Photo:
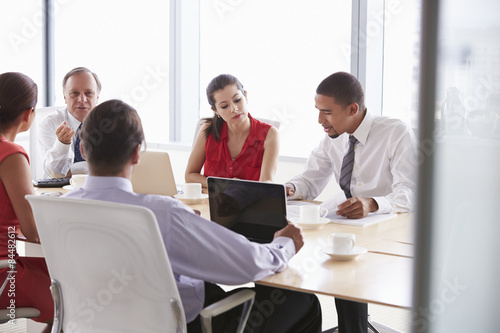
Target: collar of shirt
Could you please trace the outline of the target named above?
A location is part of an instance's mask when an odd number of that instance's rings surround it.
[[[365,146],[368,136],[368,135],[372,126],[375,116],[368,112],[366,112],[365,116],[361,123],[356,130],[352,134],[358,141],[360,143]]]
[[[66,108],[67,121],[69,125],[72,129],[76,131],[78,128],[81,122],[76,119]]]
[[[133,189],[132,184],[130,180],[122,177],[93,176],[88,176],[84,185],[83,188],[87,190],[97,190],[116,189],[121,190],[132,193]]]

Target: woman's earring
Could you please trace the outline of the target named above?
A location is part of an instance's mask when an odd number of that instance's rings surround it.
[[[217,116],[218,118],[222,118],[221,117],[218,113]]]

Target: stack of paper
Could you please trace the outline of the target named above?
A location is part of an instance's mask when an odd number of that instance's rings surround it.
[[[330,207],[329,212],[326,216],[331,222],[336,223],[357,226],[366,226],[370,225],[393,218],[397,216],[397,214],[379,214],[369,213],[366,217],[359,219],[348,219],[348,218],[336,215],[337,209]],[[287,204],[287,216],[290,220],[290,218],[300,217],[300,205],[313,205],[315,204],[305,201],[288,201]],[[326,208],[324,203],[319,206]]]

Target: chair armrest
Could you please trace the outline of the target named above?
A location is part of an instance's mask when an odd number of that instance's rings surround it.
[[[11,317],[10,309],[0,309],[0,324],[5,323],[13,319],[22,318],[34,318],[39,316],[40,312],[38,309],[29,307],[16,307],[15,311],[14,318]],[[0,269],[2,269],[10,267],[11,269],[8,273],[0,289],[0,295],[2,295],[4,290],[8,283],[13,273],[12,271],[15,270],[16,263],[15,262],[12,264],[13,259],[2,259],[0,262]]]
[[[12,260],[10,259],[4,259],[0,260],[0,269],[6,268],[10,266],[9,260]]]
[[[16,234],[16,235],[15,239],[19,241],[28,241],[26,237],[23,235]]]
[[[16,235],[16,236],[15,240],[18,241],[22,241],[27,243],[36,244],[41,244],[38,240],[38,242],[31,241],[27,239],[24,235]]]
[[[206,318],[213,317],[225,312],[229,310],[250,300],[252,300],[252,304],[255,296],[255,292],[249,289],[245,289],[237,292],[225,298],[206,307],[200,312],[200,316]]]
[[[7,275],[5,279],[0,287],[0,295],[2,295],[10,279],[14,273],[16,265],[16,262],[12,259],[4,259],[0,260],[0,269],[8,268],[12,269],[8,270]]]
[[[242,315],[240,316],[238,327],[236,332],[241,333],[243,332],[251,310],[255,297],[255,291],[248,289],[243,289],[227,297],[204,308],[200,313],[202,333],[212,333],[212,318],[229,310],[239,305],[243,305]]]

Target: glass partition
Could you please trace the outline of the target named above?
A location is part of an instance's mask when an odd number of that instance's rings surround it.
[[[422,91],[428,85],[433,88],[432,72],[436,69],[435,101],[428,102],[435,107],[419,111],[434,120],[434,135],[421,141],[421,161],[424,166],[427,160],[433,160],[431,171],[421,174],[420,184],[427,181],[427,186],[420,188],[419,216],[429,216],[421,219],[417,223],[419,231],[417,254],[421,255],[417,269],[417,287],[415,291],[414,332],[498,332],[498,321],[500,290],[498,283],[500,268],[498,264],[500,226],[498,214],[500,203],[500,24],[498,17],[500,2],[483,0],[457,2],[449,0],[439,2],[439,22],[437,32],[435,67],[432,60],[426,59],[426,69],[430,72],[423,74]],[[423,14],[432,17],[434,1],[426,1],[428,11]],[[423,42],[433,43],[432,33]],[[433,21],[425,22],[432,27]]]

